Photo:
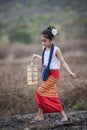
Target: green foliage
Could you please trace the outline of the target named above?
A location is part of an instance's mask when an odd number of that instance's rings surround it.
[[[4,28],[4,24],[0,19],[0,29]]]
[[[5,35],[2,28],[1,30],[0,28],[0,44],[5,43],[7,41],[7,37]]]
[[[15,30],[11,31],[9,38],[10,38],[10,41],[15,42],[19,42],[28,44],[31,40],[30,35],[26,30],[21,28],[16,28],[18,29],[13,29]]]
[[[3,35],[2,34],[2,30],[0,30],[0,40],[1,40]]]
[[[65,7],[66,11],[71,11],[71,7],[72,6],[68,5]]]
[[[4,36],[3,30],[5,27],[5,25],[3,21],[1,19],[0,22],[0,40],[1,42]]]
[[[87,102],[81,100],[77,100],[74,106],[74,109],[77,110],[85,110],[87,107]]]
[[[12,27],[9,32],[9,40],[12,42],[16,42],[23,43],[27,44],[31,42],[31,38],[28,25],[24,23],[23,22],[22,17],[18,17],[20,18],[16,20],[16,23],[15,21]]]
[[[16,0],[12,4],[9,0],[9,5],[11,4],[11,6],[7,6],[8,4],[2,4],[2,7],[0,9],[2,13],[0,21],[0,40],[0,42],[2,38],[1,37],[8,37],[9,35],[10,40],[13,42],[30,43],[31,41],[34,43],[38,43],[40,38],[40,35],[41,31],[49,25],[53,25],[52,24],[56,27],[61,26],[61,29],[64,31],[65,35],[65,40],[69,40],[75,38],[86,38],[87,31],[86,30],[87,24],[87,20],[86,15],[87,13],[84,2],[82,1],[78,1],[77,4],[76,3],[69,0],[65,1],[60,1],[56,0],[52,1],[47,0],[45,1],[35,0],[30,1],[28,0],[24,1]],[[6,15],[3,18],[3,11],[4,11]],[[82,3],[83,6],[81,7],[78,6]],[[76,26],[72,26],[74,22],[75,24],[76,22]],[[77,5],[75,6],[77,7],[73,9],[74,5]],[[6,10],[10,10],[9,12],[7,11],[6,13]],[[68,26],[66,28],[66,24],[70,26]],[[79,26],[82,25],[84,26]],[[60,32],[59,28],[58,29]],[[5,33],[2,33],[3,32]]]
[[[18,3],[16,3],[14,6],[15,9],[18,9],[22,6]]]

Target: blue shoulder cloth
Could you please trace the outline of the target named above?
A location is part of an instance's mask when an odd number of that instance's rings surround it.
[[[50,51],[49,59],[48,64],[47,66],[44,66],[44,56],[46,48],[46,46],[44,49],[42,53],[42,80],[45,81],[47,80],[49,75],[50,69],[50,64],[51,62],[54,49],[54,44],[52,44]]]

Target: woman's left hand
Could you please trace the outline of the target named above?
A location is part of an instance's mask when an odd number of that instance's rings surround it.
[[[77,76],[75,73],[71,72],[70,75],[74,80]]]

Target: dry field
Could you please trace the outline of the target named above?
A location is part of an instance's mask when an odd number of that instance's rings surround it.
[[[39,76],[39,84],[35,86],[28,86],[27,83],[27,73],[26,68],[30,63],[30,56],[34,53],[42,54],[41,53],[42,47],[43,46],[34,44],[32,45],[6,45],[0,46],[0,116],[7,116],[15,114],[21,114],[32,113],[37,111],[37,106],[35,102],[35,93],[37,89],[40,85],[41,83],[40,74],[41,62],[37,60],[36,59],[34,63],[38,66]],[[87,48],[87,40],[83,41],[84,40],[75,40],[77,41],[73,41],[66,43],[62,43],[59,45],[61,49],[65,59],[71,69],[79,75],[79,78],[73,80],[62,68],[61,66],[61,76],[59,81],[58,82],[58,90],[59,96],[66,111],[72,110],[77,100],[87,102],[87,52],[86,54]],[[87,109],[87,107],[84,108]]]

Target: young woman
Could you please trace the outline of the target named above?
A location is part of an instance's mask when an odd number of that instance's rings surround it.
[[[72,78],[76,78],[76,74],[72,72],[68,65],[65,61],[62,55],[60,48],[56,46],[54,46],[53,54],[52,57],[50,65],[50,72],[47,80],[42,82],[41,86],[38,89],[36,93],[36,101],[38,105],[39,109],[38,107],[38,113],[35,119],[35,120],[40,121],[42,121],[44,118],[44,113],[47,113],[60,112],[61,116],[62,116],[61,121],[67,121],[68,119],[66,115],[59,99],[58,96],[56,84],[59,79],[60,75],[60,63],[64,69],[69,73]],[[47,66],[49,61],[49,57],[52,44],[53,44],[55,39],[55,35],[57,34],[57,29],[55,28],[56,27],[51,26],[47,27],[43,32],[42,30],[41,37],[41,42],[43,46],[43,50],[45,47],[44,58],[44,65]],[[43,57],[39,55],[35,54],[34,53],[31,59],[32,60],[34,60],[36,58],[42,59]]]

